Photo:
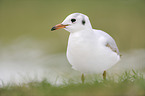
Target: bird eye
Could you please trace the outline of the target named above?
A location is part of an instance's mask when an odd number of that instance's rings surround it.
[[[71,21],[72,23],[76,21],[76,19],[71,19]]]

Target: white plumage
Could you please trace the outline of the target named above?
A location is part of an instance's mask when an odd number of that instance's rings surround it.
[[[78,32],[70,33],[67,50],[67,56],[68,60],[74,69],[75,69],[83,73],[100,73],[108,69],[118,62],[120,59],[120,58],[119,54],[113,51],[112,50],[111,48],[106,46],[107,42],[108,43],[113,46],[114,49],[118,50],[117,46],[116,46],[115,42],[112,38],[111,36],[110,36],[106,33],[100,30],[96,30],[92,29],[93,30],[83,30]]]
[[[67,49],[67,56],[68,60],[74,69],[79,71],[83,73],[100,73],[107,70],[108,69],[118,62],[120,59],[119,51],[115,42],[113,38],[108,34],[100,30],[96,30],[92,28],[91,24],[88,17],[86,15],[79,13],[74,13],[66,17],[66,18],[62,23],[55,26],[51,29],[52,31],[58,29],[64,28],[66,30],[70,32]]]

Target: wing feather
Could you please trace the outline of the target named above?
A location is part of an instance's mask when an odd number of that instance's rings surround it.
[[[100,34],[102,35],[100,36],[104,36],[106,39],[106,43],[105,41],[106,45],[105,43],[106,47],[108,47],[113,51],[117,53],[119,56],[120,54],[120,53],[115,41],[110,35],[105,32],[101,30],[95,30],[94,28],[94,31],[96,31]]]

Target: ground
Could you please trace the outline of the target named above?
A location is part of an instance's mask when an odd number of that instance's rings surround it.
[[[0,96],[107,96],[105,95],[110,96],[144,96],[145,94],[145,80],[142,74],[138,73],[133,70],[132,72],[126,72],[119,76],[117,81],[113,78],[109,78],[106,80],[96,80],[91,83],[86,83],[84,84],[78,83],[71,81],[66,83],[65,81],[63,85],[55,86],[57,85],[52,85],[45,80],[45,79],[41,82],[34,81],[27,84],[15,85],[7,85],[1,88],[0,89]]]

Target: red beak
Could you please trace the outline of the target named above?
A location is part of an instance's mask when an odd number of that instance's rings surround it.
[[[54,25],[56,26],[52,27],[51,31],[53,31],[59,29],[65,28],[65,27],[69,25],[57,24],[59,25]]]

